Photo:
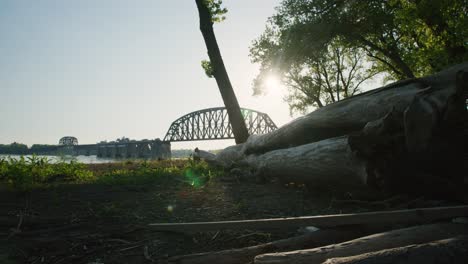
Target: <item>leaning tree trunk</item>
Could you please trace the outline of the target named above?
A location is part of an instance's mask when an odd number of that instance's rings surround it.
[[[214,70],[213,74],[215,78],[222,96],[223,101],[227,110],[233,133],[237,144],[244,143],[247,139],[249,135],[245,123],[244,119],[241,113],[239,105],[227,73],[216,39],[213,28],[212,16],[209,9],[204,2],[204,0],[196,0],[197,7],[199,12],[200,22],[200,29],[204,38],[207,48],[210,61]]]

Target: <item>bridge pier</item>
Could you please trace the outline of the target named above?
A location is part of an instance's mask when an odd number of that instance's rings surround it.
[[[151,140],[135,142],[104,143],[95,145],[92,145],[94,149],[91,149],[91,145],[86,145],[86,148],[79,149],[80,153],[87,153],[94,150],[95,154],[99,157],[122,159],[129,158],[134,159],[138,158],[151,159],[167,159],[171,158],[171,146],[170,142],[167,142],[157,139],[155,140]]]
[[[146,159],[151,158],[151,151],[150,146],[148,142],[141,142],[140,144],[139,142],[137,148],[138,158],[144,158]]]

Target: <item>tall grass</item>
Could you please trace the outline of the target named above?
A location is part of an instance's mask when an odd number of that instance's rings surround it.
[[[36,188],[45,187],[56,184],[71,183],[88,183],[118,185],[143,185],[168,183],[172,184],[179,183],[185,183],[197,188],[202,186],[218,175],[222,174],[222,171],[215,168],[210,167],[207,163],[190,160],[183,162],[166,162],[130,161],[119,163],[109,164],[98,166],[79,163],[73,160],[69,162],[62,161],[57,163],[52,163],[47,158],[34,156],[26,158],[22,156],[18,159],[9,158],[0,158],[0,183],[4,183],[16,190],[21,191],[29,191]]]
[[[20,158],[16,159],[9,157],[0,159],[0,181],[6,183],[16,189],[22,191],[27,191],[31,189],[49,184],[57,180],[63,181],[80,183],[89,181],[94,179],[93,173],[91,171],[87,170],[85,165],[74,161],[67,163],[66,162],[52,163],[45,157],[38,157],[34,155],[31,157],[27,157],[21,156]]]

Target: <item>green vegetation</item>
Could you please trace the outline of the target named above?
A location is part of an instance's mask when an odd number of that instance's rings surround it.
[[[6,183],[15,189],[21,191],[27,191],[39,187],[48,185],[57,180],[61,180],[63,182],[69,182],[82,183],[93,179],[93,173],[86,169],[85,165],[72,161],[69,163],[62,162],[53,164],[46,158],[39,158],[36,156],[26,158],[22,156],[19,159],[7,158],[0,159],[0,181]]]
[[[36,188],[45,188],[49,186],[60,184],[79,184],[87,183],[117,185],[144,185],[178,181],[196,187],[202,186],[214,177],[222,173],[222,171],[211,167],[204,162],[196,162],[192,160],[166,161],[130,161],[118,163],[106,164],[83,164],[72,160],[68,162],[51,163],[47,158],[41,158],[35,156],[27,158],[21,157],[19,159],[7,158],[0,159],[0,182],[18,191],[26,192]]]
[[[468,59],[466,40],[468,36],[468,21],[466,0],[396,0],[382,1],[378,0],[358,1],[328,0],[283,0],[273,16],[269,19],[264,33],[253,42],[250,55],[254,63],[260,63],[260,72],[254,83],[254,92],[258,94],[265,90],[262,86],[266,78],[273,73],[292,91],[288,100],[291,110],[305,110],[306,106],[318,107],[354,94],[353,87],[378,73],[385,74],[385,80],[395,80],[418,77],[433,73],[454,64],[463,62]]]
[[[146,161],[138,162],[134,162],[130,161],[120,166],[117,164],[97,173],[94,182],[98,183],[114,185],[143,185],[157,183],[171,182],[173,183],[175,179],[182,183],[185,183],[195,187],[199,187],[205,184],[212,178],[222,173],[222,171],[211,167],[205,162],[198,162],[191,160],[184,160],[179,162],[159,161],[150,162]]]
[[[0,144],[0,154],[20,154],[18,155],[28,154],[29,152],[27,145],[15,142],[7,145],[3,144]]]

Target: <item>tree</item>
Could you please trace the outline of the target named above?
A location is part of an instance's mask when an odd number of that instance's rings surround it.
[[[0,153],[5,154],[17,154],[21,155],[28,154],[29,150],[27,146],[27,145],[20,143],[14,142],[8,145],[0,145]]]
[[[376,70],[387,73],[389,79],[401,79],[417,77],[433,73],[450,65],[462,62],[468,59],[466,40],[468,36],[467,4],[466,0],[393,0],[383,1],[379,0],[357,1],[335,0],[284,0],[277,9],[277,13],[269,19],[266,30],[253,44],[251,55],[255,62],[261,62],[263,70],[269,70],[273,66],[282,70],[287,69],[293,64],[315,58],[329,49],[330,44],[340,38],[341,45],[362,49]]]
[[[227,11],[226,9],[221,7],[222,1],[220,0],[195,0],[198,9],[200,21],[200,28],[208,50],[209,62],[203,60],[202,65],[206,73],[209,77],[213,76],[215,78],[228,114],[235,140],[237,144],[245,142],[249,135],[236,97],[228,76],[216,39],[213,28],[213,23],[221,21],[225,19],[224,15]]]
[[[305,113],[311,107],[316,108],[320,108],[326,105],[354,95],[360,92],[362,84],[373,77],[378,73],[365,59],[364,51],[359,48],[348,47],[343,45],[337,40],[330,44],[325,52],[318,56],[305,60],[299,60],[296,62],[292,62],[282,75],[281,82],[289,89],[289,95],[285,98],[289,105],[291,113],[296,112]],[[267,88],[265,79],[270,77],[264,73],[270,74],[271,70],[265,70],[263,67],[270,67],[269,64],[262,64],[262,70],[260,75],[254,81],[254,95],[262,94]],[[252,48],[252,53],[254,57],[257,55]]]

